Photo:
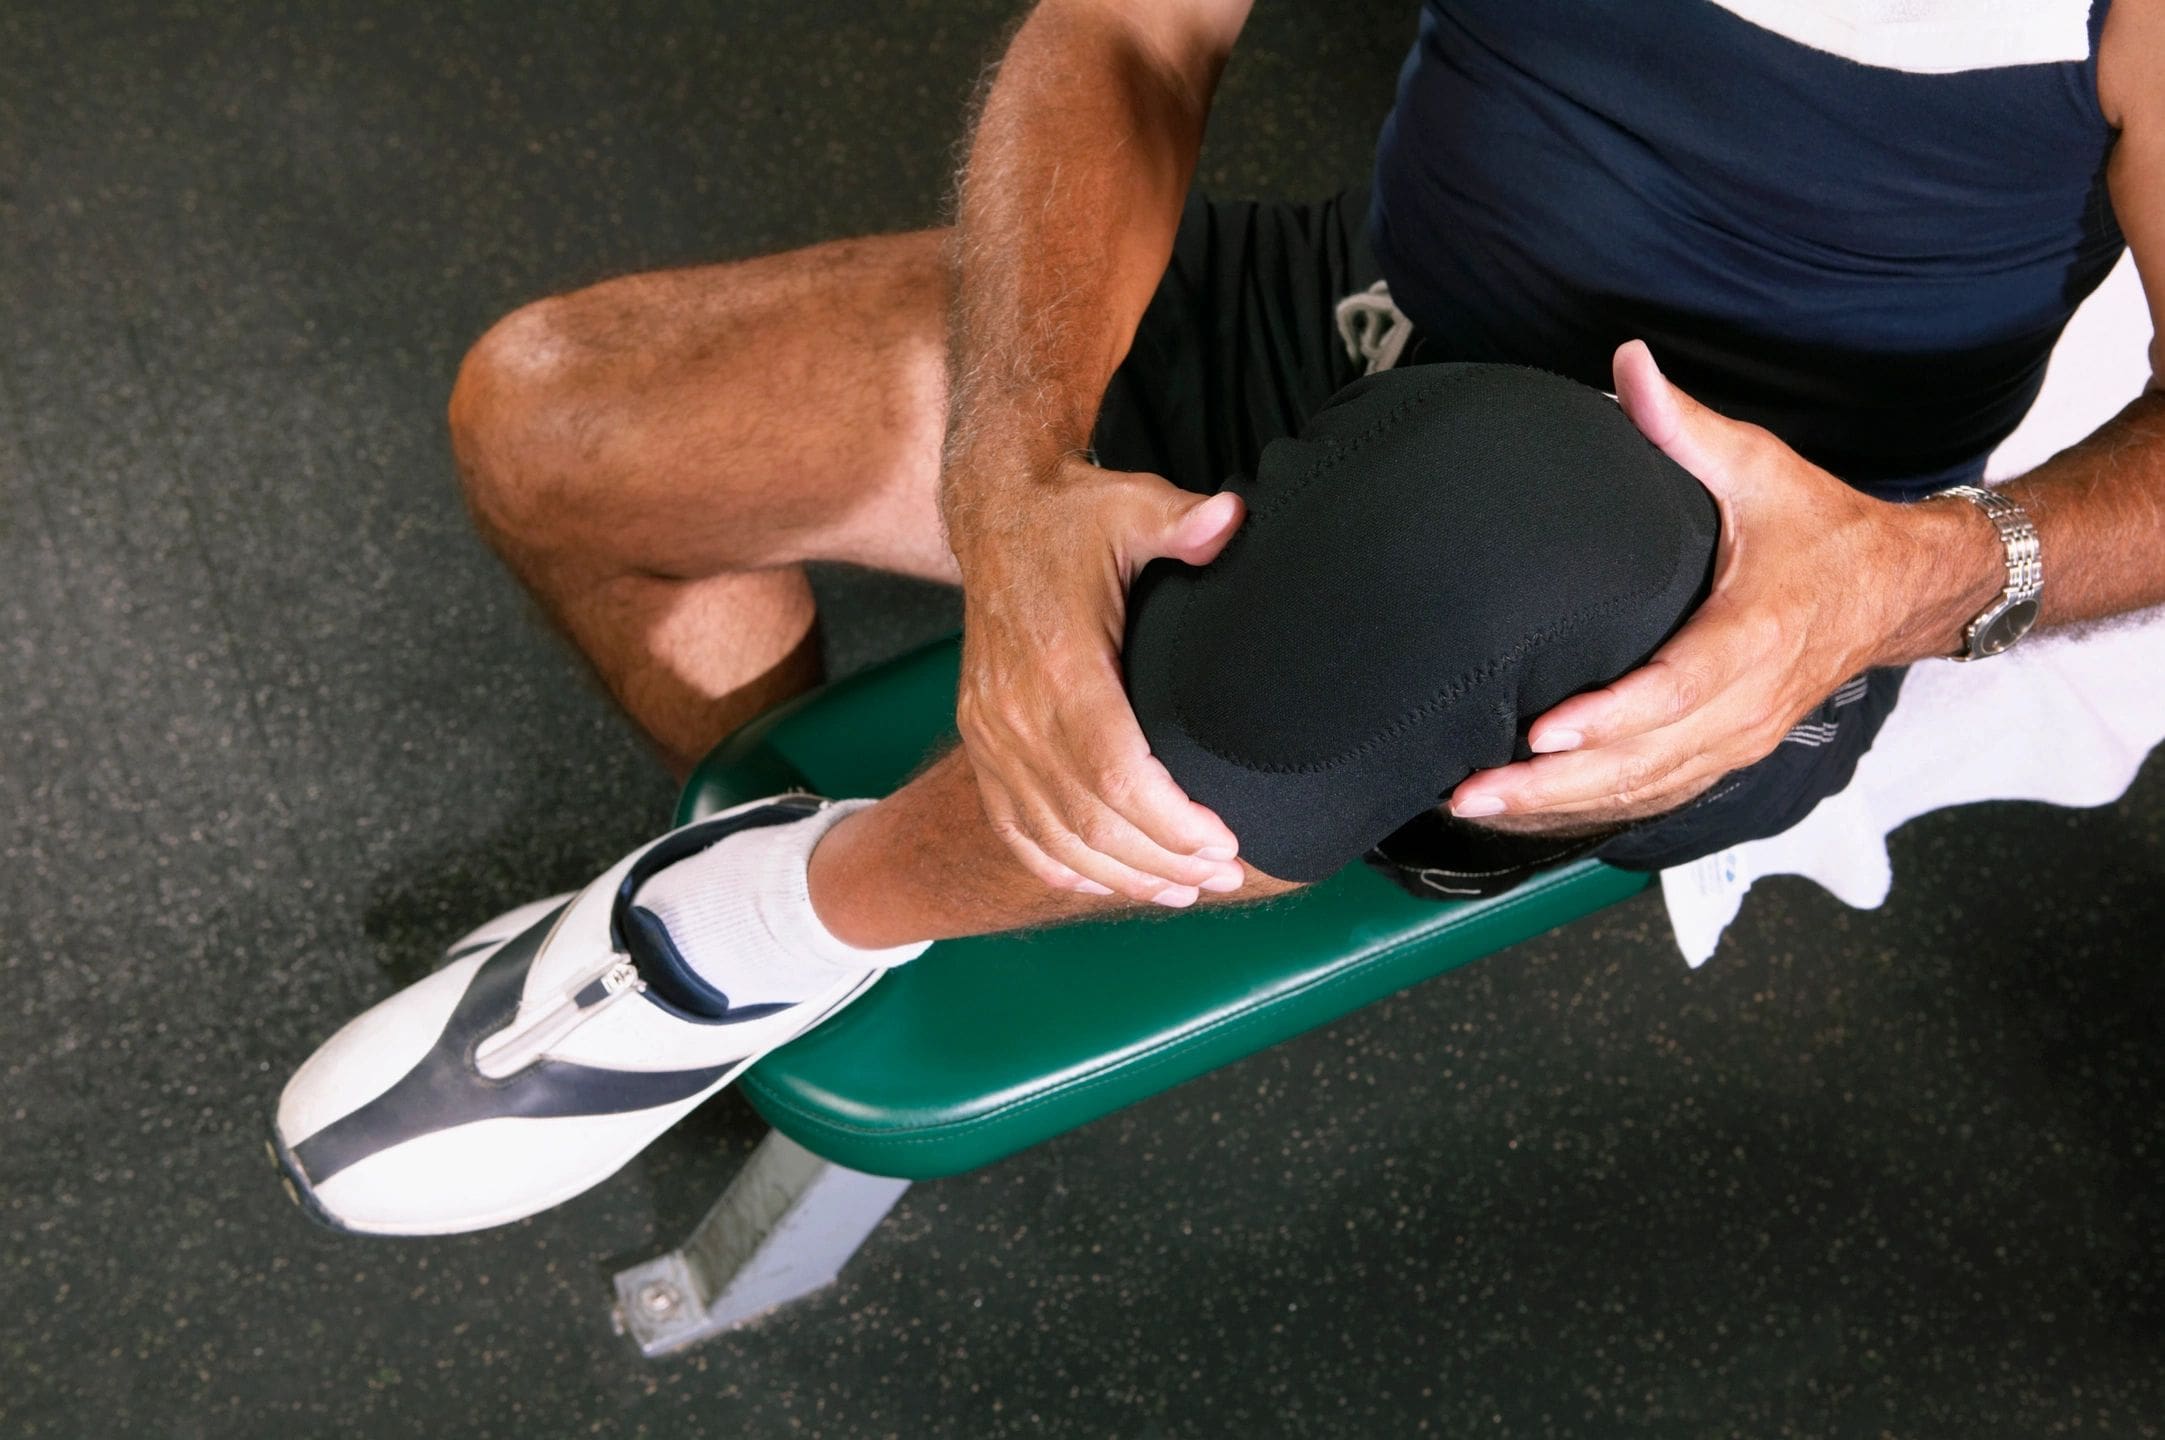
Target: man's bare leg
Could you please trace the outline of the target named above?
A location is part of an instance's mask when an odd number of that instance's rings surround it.
[[[845,942],[868,949],[1016,929],[1139,909],[1131,900],[1051,889],[1025,868],[987,822],[966,755],[957,748],[880,804],[847,818],[830,831],[811,858],[810,889],[814,908],[830,931]],[[1254,902],[1300,888],[1245,866],[1246,882],[1230,899]],[[1225,898],[1190,890],[1183,897],[1186,904]]]
[[[679,775],[736,725],[819,679],[812,596],[801,566],[808,560],[838,560],[949,583],[958,578],[937,518],[936,491],[945,405],[944,317],[948,291],[939,230],[843,241],[746,261],[626,277],[524,307],[493,328],[468,355],[450,404],[451,436],[469,504],[483,533]]]
[[[467,358],[451,402],[452,439],[468,501],[484,534],[679,775],[738,724],[818,681],[815,617],[803,562],[833,559],[952,584],[958,578],[938,520],[936,493],[946,401],[944,231],[850,240],[742,262],[627,277],[523,308],[492,329]],[[1018,865],[985,820],[965,757],[951,754],[883,804],[844,823],[820,849],[821,913],[857,944],[982,933],[1106,911],[1119,902],[1050,889]]]

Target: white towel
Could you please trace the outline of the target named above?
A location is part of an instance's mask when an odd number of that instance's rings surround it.
[[[2107,804],[2123,795],[2149,751],[2165,738],[2165,611],[2147,617],[2078,638],[2044,635],[2028,640],[2003,656],[1971,664],[1931,659],[1912,668],[1898,702],[1847,788],[1821,802],[1805,819],[1781,835],[1733,847],[1661,874],[1662,889],[1679,948],[1694,967],[1707,961],[1756,878],[1790,873],[1814,880],[1851,907],[1877,908],[1893,880],[1884,837],[1925,812],[1988,799],[2025,799],[2078,807]]]
[[[1822,802],[1792,830],[1662,872],[1662,888],[1679,947],[1694,967],[1708,959],[1755,878],[1775,874],[1805,875],[1854,907],[1876,908],[1892,880],[1884,836],[1906,821],[1929,810],[1989,799],[2029,799],[2074,806],[2106,804],[2122,795],[2148,751],[2165,738],[2165,611],[2076,639],[2047,633],[2028,639],[2003,656],[1970,664],[1933,660],[1913,667],[1896,706],[1846,789]],[[2150,331],[2141,283],[2126,259],[2078,311],[2054,353],[2042,393],[2023,424],[1995,455],[1987,473],[1996,478],[2018,474],[2087,435],[2144,387]]]

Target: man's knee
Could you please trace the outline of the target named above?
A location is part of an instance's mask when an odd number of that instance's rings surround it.
[[[475,520],[492,540],[540,540],[563,519],[565,492],[574,484],[580,464],[581,432],[593,429],[597,362],[575,323],[576,297],[550,297],[524,305],[497,322],[469,349],[460,367],[449,402],[449,429],[460,484]]]
[[[1287,879],[1318,879],[1432,805],[1469,773],[1523,756],[1529,722],[1566,696],[1613,679],[1639,664],[1694,609],[1710,578],[1719,521],[1703,487],[1642,439],[1610,400],[1566,379],[1510,367],[1437,365],[1370,377],[1344,390],[1293,439],[1266,448],[1255,479],[1233,482],[1249,502],[1249,519],[1216,564],[1202,572],[1158,564],[1139,578],[1131,608],[1127,678],[1137,714],[1156,754],[1192,797],[1216,810],[1241,838],[1245,858]]]

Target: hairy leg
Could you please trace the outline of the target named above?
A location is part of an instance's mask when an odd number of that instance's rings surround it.
[[[938,581],[958,579],[937,518],[936,485],[946,402],[942,231],[843,241],[761,259],[627,277],[527,306],[498,323],[467,356],[451,401],[451,433],[467,500],[484,535],[680,775],[735,726],[818,681],[814,605],[801,568],[806,560],[842,561]],[[848,883],[823,887],[821,909],[846,939],[868,946],[1045,924],[1114,908],[1111,902],[1049,890],[1014,861],[985,820],[965,757],[955,752],[822,843],[816,872]],[[1269,893],[1274,883],[1258,876],[1243,894]]]
[[[770,257],[626,277],[523,307],[489,330],[466,358],[450,403],[451,438],[469,505],[483,534],[679,774],[737,724],[818,680],[813,601],[801,565],[810,559],[844,561],[934,580],[957,579],[936,512],[938,460],[945,408],[943,231],[844,240]]]
[[[1029,928],[1126,912],[1164,913],[1159,907],[1049,888],[1021,865],[987,822],[966,755],[956,748],[885,800],[838,823],[812,854],[809,889],[815,910],[831,932],[851,945],[872,948]],[[1191,891],[1206,903],[1240,903],[1272,898],[1300,887],[1245,866],[1247,882],[1229,897]]]

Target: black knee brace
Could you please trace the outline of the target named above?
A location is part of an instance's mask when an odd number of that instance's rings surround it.
[[[1718,529],[1716,510],[1701,484],[1645,440],[1613,401],[1580,384],[1533,369],[1440,363],[1366,377],[1338,392],[1295,438],[1265,448],[1255,478],[1228,482],[1249,505],[1244,525],[1217,562],[1201,570],[1162,561],[1147,567],[1133,586],[1125,658],[1129,695],[1154,752],[1193,798],[1216,811],[1241,839],[1244,858],[1267,874],[1297,882],[1321,879],[1439,800],[1471,772],[1526,757],[1526,726],[1562,698],[1619,677],[1643,661],[1697,605],[1710,581]]]

